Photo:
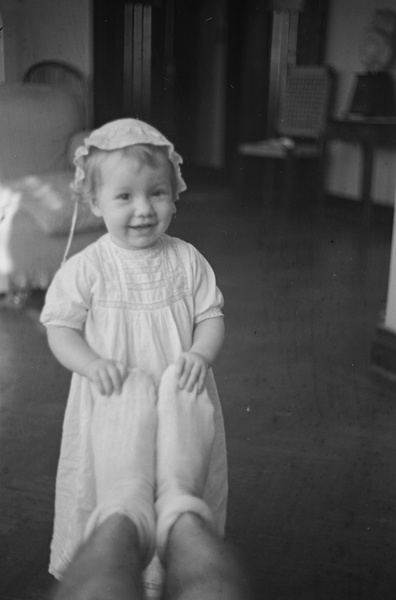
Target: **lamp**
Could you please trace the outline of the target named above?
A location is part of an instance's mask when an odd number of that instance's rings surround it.
[[[388,70],[394,60],[396,51],[396,12],[391,9],[380,9],[375,11],[371,22],[363,33],[359,48],[360,58],[366,72],[356,75],[357,79],[352,97],[349,113],[362,115],[366,117],[381,116],[396,116],[396,106],[393,80]]]

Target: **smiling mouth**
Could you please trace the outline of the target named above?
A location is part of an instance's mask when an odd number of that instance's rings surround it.
[[[129,226],[129,228],[134,230],[143,231],[151,228],[154,227],[155,224],[151,223],[152,224],[145,224],[141,225]]]

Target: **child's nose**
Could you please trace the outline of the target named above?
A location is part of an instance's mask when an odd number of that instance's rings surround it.
[[[150,214],[152,211],[152,204],[150,200],[150,198],[145,195],[139,195],[135,197],[134,205],[135,213],[139,215],[141,214],[143,215]]]

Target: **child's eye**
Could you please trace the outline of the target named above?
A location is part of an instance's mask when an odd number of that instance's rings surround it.
[[[128,200],[130,198],[130,194],[126,193],[122,193],[117,196],[117,199],[124,200]]]
[[[153,191],[153,195],[154,197],[158,197],[166,195],[168,195],[168,190],[164,188],[160,188]]]

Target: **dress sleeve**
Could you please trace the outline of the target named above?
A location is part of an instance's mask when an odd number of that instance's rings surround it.
[[[83,329],[91,302],[92,296],[92,288],[94,277],[94,271],[93,267],[90,263],[81,253],[70,258],[59,270],[55,275],[47,292],[44,306],[39,320],[46,326],[51,325],[63,326],[81,330]]]
[[[191,264],[193,272],[194,317],[194,324],[213,317],[223,316],[222,309],[224,303],[223,296],[216,283],[216,278],[213,270],[208,262],[196,249],[191,246],[192,251]]]

